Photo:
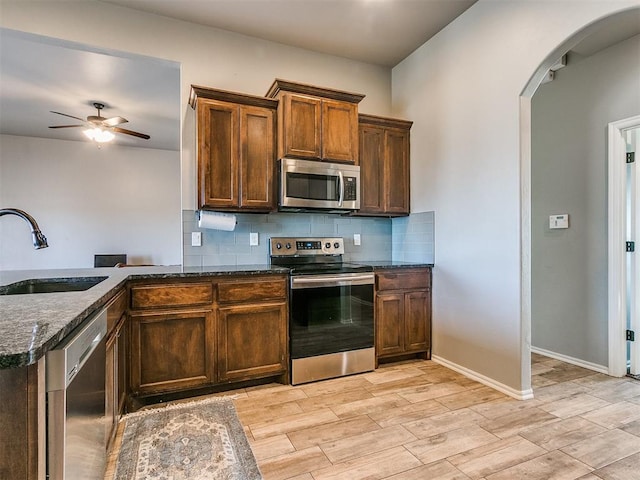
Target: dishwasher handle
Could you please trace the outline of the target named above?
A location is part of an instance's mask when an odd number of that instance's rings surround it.
[[[70,383],[107,334],[107,309],[102,309],[84,322],[78,330],[71,333],[66,340],[46,354],[46,392],[66,389]]]

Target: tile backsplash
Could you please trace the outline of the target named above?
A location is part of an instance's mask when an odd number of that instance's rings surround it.
[[[191,210],[183,210],[183,262],[185,266],[202,266],[264,264],[269,262],[269,239],[273,236],[330,236],[343,237],[345,241],[345,252],[344,259],[348,261],[378,261],[391,260],[392,254],[391,235],[392,227],[391,220],[387,218],[360,218],[329,214],[289,213],[254,214],[236,214],[237,224],[233,232],[198,228],[198,212]],[[191,247],[191,232],[202,231],[202,247]],[[259,246],[249,246],[249,235],[252,231],[259,234]],[[361,234],[361,246],[354,246],[353,233]]]
[[[401,262],[428,263],[435,263],[435,213],[432,211],[428,212],[414,213],[407,217],[394,218],[392,221],[392,260]]]
[[[345,244],[344,261],[386,261],[390,260],[424,262],[433,258],[433,212],[395,219],[383,218],[341,216],[336,214],[286,213],[256,214],[236,214],[237,224],[234,231],[224,231],[209,229],[199,229],[198,224],[198,211],[183,210],[183,265],[188,266],[203,266],[265,264],[269,262],[269,239],[273,236],[330,236],[343,237]],[[191,232],[202,232],[202,247],[191,247]],[[252,232],[259,234],[259,245],[250,247],[249,237]],[[355,246],[353,236],[357,233],[361,235],[361,246]],[[411,249],[403,253],[402,248]],[[408,238],[402,238],[405,231]],[[396,243],[403,246],[399,250]]]

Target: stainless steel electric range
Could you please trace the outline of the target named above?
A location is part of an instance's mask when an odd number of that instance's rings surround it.
[[[343,262],[344,242],[342,238],[313,238],[275,237],[270,239],[270,256],[272,264],[291,268],[289,333],[290,337],[291,379],[293,385],[373,370],[375,366],[373,300],[374,290],[374,278],[373,267]]]

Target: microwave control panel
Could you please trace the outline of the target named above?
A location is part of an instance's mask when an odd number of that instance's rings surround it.
[[[344,177],[344,201],[355,201],[357,198],[357,182],[356,177]]]

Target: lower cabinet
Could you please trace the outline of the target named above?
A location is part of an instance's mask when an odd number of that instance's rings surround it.
[[[131,378],[131,389],[134,394],[143,394],[158,393],[203,386],[213,383],[214,378],[213,325],[213,312],[209,310],[157,313],[146,312],[131,315],[131,362],[130,366]]]
[[[120,416],[124,411],[127,392],[126,381],[126,332],[127,318],[126,314],[127,302],[126,290],[122,289],[107,305],[107,329],[106,352],[105,391],[105,408],[106,438],[107,450],[110,450],[112,442],[115,437]]]
[[[274,375],[285,374],[287,367],[286,357],[287,347],[287,323],[286,304],[282,303],[255,305],[244,306],[240,305],[219,308],[217,318],[218,348],[217,356],[218,362],[218,380],[222,382]]]
[[[207,277],[190,282],[132,283],[130,289],[130,322],[129,355],[130,388],[133,396],[147,396],[270,377],[278,377],[281,382],[287,381],[288,369],[287,355],[288,344],[287,277],[283,275],[263,276]]]
[[[376,297],[375,304],[376,326],[376,359],[382,359],[417,354],[429,359],[431,350],[431,268],[412,268],[410,269],[397,269],[376,273]]]

